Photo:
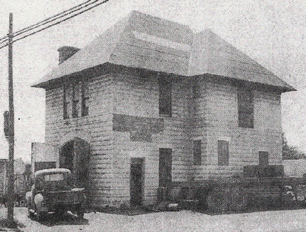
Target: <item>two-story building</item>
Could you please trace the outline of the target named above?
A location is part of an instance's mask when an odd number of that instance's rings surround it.
[[[243,166],[255,164],[282,164],[281,93],[295,89],[208,29],[196,34],[187,26],[134,11],[125,18],[107,30],[88,45],[82,49],[65,46],[59,49],[60,63],[53,71],[45,76],[32,87],[44,88],[46,92],[46,143],[59,148],[59,166],[71,169],[87,187],[92,205],[104,205],[117,206],[121,204],[134,205],[156,203],[158,187],[166,186],[173,181],[197,181],[231,176],[242,172]]]

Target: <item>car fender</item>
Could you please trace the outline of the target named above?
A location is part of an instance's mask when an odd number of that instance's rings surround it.
[[[36,210],[39,211],[48,211],[46,206],[43,204],[44,200],[44,198],[42,194],[40,193],[39,193],[35,195],[34,199],[34,203],[36,207]]]
[[[27,192],[25,197],[28,202],[30,202],[32,197],[32,193],[31,192]]]

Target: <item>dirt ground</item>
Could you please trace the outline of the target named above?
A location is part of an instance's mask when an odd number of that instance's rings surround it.
[[[298,210],[292,210],[270,211],[246,213],[234,214],[212,215],[196,212],[189,211],[167,212],[158,212],[136,215],[125,215],[121,214],[96,212],[86,213],[83,220],[79,220],[73,215],[68,213],[61,218],[57,218],[51,214],[44,222],[39,222],[34,218],[27,217],[27,209],[23,207],[16,207],[14,210],[15,214],[15,218],[19,223],[19,231],[39,232],[58,231],[67,231],[71,232],[76,231],[132,231],[180,231],[184,232],[191,231],[306,231],[306,210],[302,209]],[[0,217],[5,219],[7,211],[6,208],[0,208]],[[5,229],[0,229],[0,231],[5,231]]]

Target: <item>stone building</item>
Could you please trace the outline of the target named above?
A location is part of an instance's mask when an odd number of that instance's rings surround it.
[[[108,205],[113,206],[150,204],[157,201],[158,187],[168,186],[173,182],[196,180],[197,181],[231,176],[242,172],[243,166],[255,164],[282,164],[281,93],[295,89],[208,29],[196,34],[187,26],[134,11],[82,49],[65,46],[59,49],[60,59],[58,66],[32,87],[44,88],[46,92],[46,143],[58,147],[59,166],[71,169],[88,189],[91,204],[101,206]]]

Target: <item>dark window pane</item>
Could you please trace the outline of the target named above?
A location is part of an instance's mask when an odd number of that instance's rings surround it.
[[[78,105],[79,101],[79,84],[77,83],[73,83],[73,87],[72,100],[72,116],[73,118],[77,118],[79,114],[78,115],[79,109]]]
[[[69,117],[69,105],[70,101],[69,92],[69,84],[64,84],[63,102],[63,117],[64,119],[68,119]]]
[[[73,103],[72,112],[72,116],[73,118],[77,118],[78,117],[79,107],[78,105],[79,101],[78,100],[74,100]]]
[[[251,91],[247,90],[238,90],[238,125],[239,127],[250,128],[254,128],[254,99],[253,94]]]
[[[193,159],[194,165],[201,165],[201,140],[196,140],[194,141],[193,142],[193,153],[194,161]]]
[[[82,106],[81,110],[82,114],[83,117],[89,115],[89,105],[88,107],[89,100],[89,96],[88,81],[83,81],[82,84]]]
[[[64,115],[64,119],[68,119],[69,118],[68,111],[68,107],[69,103],[67,102],[65,102],[64,105],[64,111],[63,109],[64,113],[63,111]]]
[[[165,187],[170,185],[172,180],[172,149],[166,148],[160,148],[159,151],[159,187]]]
[[[164,78],[160,78],[159,81],[159,114],[161,115],[172,116],[171,113],[172,109],[171,102],[172,101],[171,96],[171,83]]]
[[[267,166],[269,163],[269,153],[264,151],[260,151],[259,154],[259,166]]]
[[[218,165],[221,166],[228,166],[229,164],[229,142],[227,141],[222,140],[218,140]]]

